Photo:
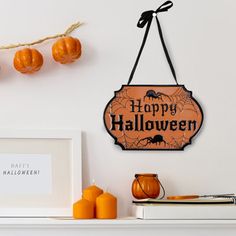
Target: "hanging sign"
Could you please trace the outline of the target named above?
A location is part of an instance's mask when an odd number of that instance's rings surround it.
[[[192,93],[189,91],[182,85],[175,86],[175,85],[154,86],[144,85],[123,85],[120,91],[115,92],[115,95],[109,103],[108,103],[104,113],[104,120],[107,130],[111,136],[115,139],[115,143],[119,145],[124,149],[129,150],[145,149],[156,150],[181,150],[187,145],[191,143],[191,138],[197,133],[201,126],[203,118],[202,111],[196,100],[192,97]]]
[[[192,97],[192,92],[187,90],[184,85],[178,84],[174,68],[170,58],[165,44],[157,14],[161,12],[166,11],[174,5],[170,0],[163,4],[155,11],[147,11],[143,13],[138,23],[138,27],[143,28],[146,24],[146,29],[141,47],[137,58],[133,68],[127,85],[123,85],[120,90],[115,92],[115,96],[110,100],[105,109],[104,114],[104,120],[105,126],[109,134],[115,139],[115,143],[125,150],[183,150],[187,145],[191,143],[192,138],[196,135],[202,125],[203,119],[203,113],[201,108],[197,101]],[[130,85],[146,41],[153,17],[156,18],[160,39],[169,65],[176,84],[172,85]]]

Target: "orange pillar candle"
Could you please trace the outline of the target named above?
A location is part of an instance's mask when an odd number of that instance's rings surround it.
[[[113,219],[117,218],[117,198],[111,194],[107,192],[106,192],[97,197],[96,202],[96,218],[101,219]]]
[[[82,198],[90,201],[94,204],[94,206],[95,208],[96,198],[103,193],[103,190],[96,186],[96,185],[92,185],[87,188],[83,190]]]
[[[93,203],[85,199],[82,199],[73,204],[73,218],[78,219],[90,219],[94,218],[94,207]]]

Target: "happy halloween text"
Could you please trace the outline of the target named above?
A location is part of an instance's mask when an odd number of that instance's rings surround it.
[[[134,115],[133,119],[123,121],[123,114],[116,115],[114,114],[110,114],[111,120],[111,130],[115,130],[117,129],[120,131],[126,130],[127,131],[148,131],[155,130],[162,131],[169,130],[174,131],[178,130],[183,131],[192,131],[196,130],[197,126],[197,120],[160,120],[162,119],[156,120],[145,120],[145,113],[150,113],[154,118],[157,114],[164,118],[166,114],[170,113],[173,116],[175,116],[177,112],[177,104],[157,103],[149,104],[147,103],[143,104],[141,99],[133,100],[133,98],[130,102],[130,112],[135,114]]]

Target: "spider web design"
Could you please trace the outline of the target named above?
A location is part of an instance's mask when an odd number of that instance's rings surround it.
[[[184,111],[182,110],[188,110],[196,113],[197,114],[198,114],[198,110],[199,109],[195,108],[195,105],[192,100],[189,92],[186,93],[182,88],[180,88],[176,90],[170,97],[173,103],[175,103],[177,106],[177,111],[178,109],[180,113]]]
[[[112,114],[112,113],[116,113],[119,109],[126,108],[126,106],[130,99],[131,99],[133,98],[128,95],[128,90],[129,90],[128,88],[124,88],[124,89],[121,90],[123,91],[118,92],[113,100],[110,105],[109,104],[110,109],[109,113]]]
[[[122,135],[119,137],[117,137],[117,141],[121,144],[127,149],[137,148],[135,147],[137,147],[137,143],[139,142],[138,136],[137,138],[132,138],[127,135],[124,131],[122,131]]]
[[[145,141],[146,140],[141,139],[139,140],[138,138],[138,141],[136,145],[136,147],[138,147],[140,149],[145,149],[148,145],[147,139],[145,143]],[[142,142],[143,140],[144,142]]]
[[[170,147],[168,148],[177,149],[181,149],[185,144],[189,142],[189,140],[183,133],[183,135],[177,138],[171,137],[172,138],[171,142],[170,142],[166,144]]]

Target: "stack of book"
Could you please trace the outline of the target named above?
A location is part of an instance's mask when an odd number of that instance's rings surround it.
[[[146,199],[133,201],[132,211],[134,216],[139,219],[200,219],[236,219],[236,210],[235,199],[227,198],[206,199],[201,199],[179,200],[164,200]]]

